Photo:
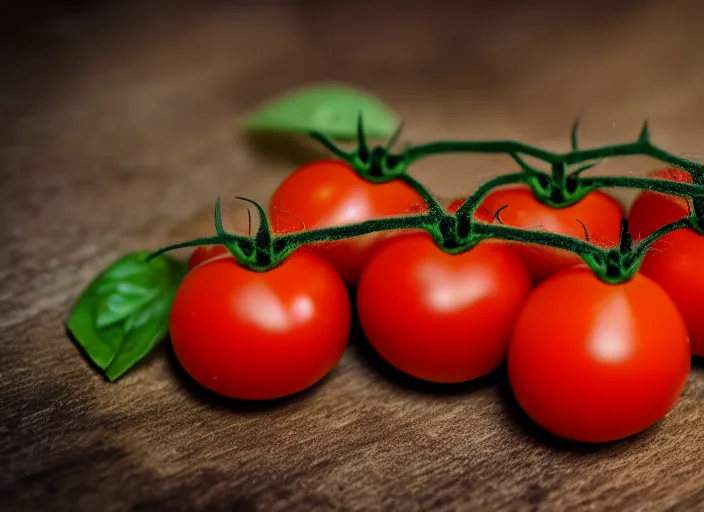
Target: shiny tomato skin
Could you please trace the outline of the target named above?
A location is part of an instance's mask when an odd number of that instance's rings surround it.
[[[664,225],[673,222],[689,215],[689,205],[687,200],[681,197],[668,195],[649,191],[642,191],[636,197],[629,210],[629,230],[634,240],[640,240]],[[686,183],[691,183],[692,179],[690,174],[683,170],[668,168],[654,171],[648,174],[652,178],[671,180]]]
[[[357,305],[360,324],[369,342],[382,358],[398,369],[416,378],[439,383],[453,383],[471,380],[491,372],[503,362],[512,324],[531,288],[530,277],[520,261],[504,244],[486,240],[463,254],[451,255],[436,247],[429,235],[413,233],[393,238],[380,244],[363,270],[357,289]]]
[[[322,379],[339,361],[347,344],[351,322],[351,310],[347,288],[331,264],[304,247],[295,252],[280,265],[267,272],[253,272],[242,267],[232,258],[214,259],[196,267],[187,275],[176,293],[170,317],[170,335],[175,353],[182,366],[192,378],[208,389],[231,398],[253,400],[275,399],[302,391]]]
[[[603,246],[612,246],[618,243],[620,236],[620,223],[625,214],[622,206],[614,199],[599,191],[591,192],[579,202],[571,206],[563,208],[553,208],[538,201],[529,187],[524,184],[496,189],[489,193],[482,203],[493,217],[497,210],[507,205],[498,215],[502,223],[512,227],[546,231],[585,240],[586,236],[580,221],[585,225],[592,241]],[[577,255],[561,250],[534,245],[511,243],[522,260],[536,283],[559,271],[583,262]]]
[[[229,254],[229,252],[225,246],[221,245],[208,245],[204,246],[198,246],[191,255],[188,262],[188,269],[191,270],[202,263],[211,259]]]
[[[275,191],[269,206],[269,214],[275,233],[290,232],[356,223],[372,219],[402,214],[422,202],[422,198],[408,185],[399,181],[377,184],[371,183],[360,177],[347,163],[331,160],[313,162],[296,170],[285,179]],[[355,285],[360,273],[376,243],[384,238],[385,233],[375,233],[356,238],[311,245],[311,249],[332,262],[348,285]]]
[[[679,229],[657,240],[648,252],[640,268],[640,272],[660,285],[670,296],[676,304],[686,323],[690,338],[692,353],[697,356],[704,357],[704,316],[701,309],[704,304],[704,273],[701,266],[704,261],[704,237],[691,229]]]
[[[681,229],[667,235],[656,241],[648,252],[639,271],[656,282],[672,297],[683,316],[689,332],[692,354],[704,357],[704,317],[701,313],[701,306],[704,302],[704,274],[701,270],[701,261],[704,261],[704,237],[689,229]],[[689,215],[690,209],[688,200],[680,197],[648,191],[643,191],[636,197],[629,211],[629,227],[635,240],[642,239],[666,224],[673,222]],[[684,170],[673,168],[666,168],[649,173],[650,177],[688,183],[692,182],[692,176]]]
[[[613,285],[603,283],[587,267],[575,267],[552,276],[538,286],[528,298],[517,320],[509,345],[507,358],[509,379],[518,403],[536,423],[554,434],[573,441],[594,443],[614,441],[643,431],[664,417],[675,405],[685,384],[690,367],[690,348],[685,324],[675,305],[665,291],[647,277],[638,275],[626,283]]]

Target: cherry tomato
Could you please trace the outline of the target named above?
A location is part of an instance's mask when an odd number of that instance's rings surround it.
[[[529,187],[524,185],[496,189],[489,193],[482,203],[493,217],[500,208],[507,206],[498,215],[503,224],[514,227],[537,230],[542,230],[586,240],[585,226],[592,242],[605,246],[617,245],[620,237],[620,223],[625,211],[616,200],[599,191],[592,192],[576,204],[563,208],[552,208],[538,201]],[[576,255],[562,250],[534,245],[510,243],[528,269],[536,283],[559,271],[579,264],[583,261]]]
[[[182,366],[200,384],[217,393],[233,398],[251,400],[273,399],[293,394],[307,388],[322,379],[339,361],[347,344],[351,321],[351,310],[347,288],[331,264],[303,247],[295,252],[280,265],[267,272],[253,272],[239,265],[234,258],[215,259],[198,266],[187,275],[176,293],[170,317],[170,334],[175,353]]]
[[[435,246],[429,235],[412,233],[393,238],[380,244],[363,270],[357,289],[358,314],[362,329],[370,343],[383,359],[398,369],[419,379],[441,383],[463,382],[489,373],[502,363],[512,325],[531,287],[530,277],[519,259],[505,244],[483,241],[467,252],[451,256]]]
[[[699,356],[704,356],[704,316],[701,311],[704,303],[704,272],[702,272],[702,262],[704,262],[704,237],[691,229],[681,229],[664,236],[656,241],[647,254],[641,266],[640,272],[659,284],[670,296],[677,306],[685,321],[690,337],[692,354]]]
[[[289,232],[357,223],[375,218],[402,214],[412,208],[414,204],[422,203],[422,199],[414,190],[404,183],[397,181],[380,184],[370,183],[359,176],[348,164],[337,161],[319,161],[300,168],[287,177],[275,191],[268,210],[275,233]],[[311,249],[332,262],[348,285],[354,285],[375,244],[384,237],[384,233],[375,233],[356,238],[311,245]]]
[[[637,275],[625,284],[612,285],[601,282],[587,267],[576,267],[557,274],[543,282],[529,296],[517,320],[508,349],[508,370],[511,386],[520,405],[537,424],[560,437],[582,442],[607,442],[623,438],[644,430],[664,417],[676,403],[685,384],[690,367],[689,341],[685,324],[674,303],[662,288],[645,276]]]
[[[629,229],[634,240],[642,239],[664,225],[689,215],[689,202],[684,198],[648,191],[642,191],[635,199],[629,211]],[[653,178],[664,179],[687,183],[692,183],[691,175],[683,170],[670,168],[654,171],[648,175]]]
[[[698,356],[704,356],[704,317],[701,313],[701,305],[704,301],[704,275],[701,271],[700,262],[704,260],[704,237],[689,229],[681,229],[664,236],[655,242],[646,256],[641,267],[641,273],[649,277],[659,284],[673,299],[684,318],[690,337],[692,353]],[[642,239],[664,225],[690,215],[689,200],[680,197],[647,191],[643,191],[637,197],[631,207],[629,214],[629,225],[634,239]],[[692,183],[691,175],[684,170],[669,168],[650,172],[651,177],[687,183]]]
[[[221,245],[208,245],[206,246],[198,246],[193,252],[188,262],[188,269],[191,270],[203,262],[208,261],[214,258],[229,254],[229,252],[225,246]]]

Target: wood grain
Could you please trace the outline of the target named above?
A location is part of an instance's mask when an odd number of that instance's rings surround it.
[[[194,385],[179,368],[166,344],[115,386],[102,381],[69,340],[62,325],[75,298],[95,274],[125,251],[155,247],[209,231],[209,208],[215,196],[248,196],[263,202],[291,168],[323,153],[305,140],[243,137],[233,123],[261,101],[289,88],[315,81],[347,81],[376,93],[407,119],[407,140],[509,137],[566,150],[571,120],[582,113],[584,145],[634,139],[644,118],[650,119],[654,141],[675,152],[698,156],[704,147],[704,87],[702,7],[693,2],[442,2],[427,3],[237,2],[73,2],[67,8],[28,2],[3,9],[0,78],[0,388],[0,498],[3,510],[226,510],[231,511],[416,510],[610,510],[623,511],[704,510],[704,375],[697,361],[678,407],[659,425],[627,441],[599,447],[572,445],[540,432],[515,407],[503,370],[470,385],[442,389],[410,382],[378,362],[357,331],[341,364],[321,384],[298,396],[263,406],[220,400]],[[490,174],[512,170],[506,158],[444,157],[425,161],[412,171],[442,196],[470,190]],[[612,162],[599,172],[641,173],[655,164],[641,159]]]

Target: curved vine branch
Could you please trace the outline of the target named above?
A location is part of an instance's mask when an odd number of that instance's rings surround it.
[[[513,140],[481,141],[443,141],[409,147],[397,154],[388,151],[398,136],[398,130],[385,147],[368,145],[361,116],[358,121],[358,149],[352,152],[342,150],[323,134],[310,134],[340,158],[349,163],[364,178],[376,183],[397,180],[405,182],[422,197],[428,208],[427,213],[380,218],[353,224],[275,235],[261,206],[247,198],[238,198],[252,203],[260,216],[259,228],[253,237],[226,233],[222,221],[220,198],[215,203],[215,236],[196,239],[162,248],[152,254],[150,259],[173,249],[212,244],[224,245],[241,265],[256,271],[267,271],[277,266],[296,249],[309,244],[346,239],[383,231],[421,229],[429,233],[439,248],[447,253],[454,254],[469,250],[482,240],[493,239],[546,246],[576,253],[604,282],[617,283],[629,279],[636,273],[647,251],[658,238],[677,229],[688,228],[700,230],[704,223],[704,165],[678,157],[651,144],[647,122],[643,127],[636,142],[586,149],[578,149],[578,121],[573,126],[571,137],[572,151],[567,153],[555,153]],[[621,238],[618,247],[606,248],[573,237],[476,221],[474,214],[484,198],[493,188],[522,182],[531,187],[537,198],[554,207],[564,207],[574,203],[595,189],[613,187],[642,189],[690,198],[694,206],[690,216],[662,227],[634,247],[626,219],[622,223]],[[406,170],[410,164],[425,157],[449,152],[488,153],[505,153],[518,163],[521,171],[497,176],[480,186],[453,214],[446,212],[425,186],[409,175]],[[650,156],[688,171],[692,174],[693,183],[622,176],[608,177],[582,177],[582,173],[606,158],[636,154]],[[527,164],[522,156],[531,156],[551,165],[551,173],[544,172]],[[576,170],[566,172],[567,166],[579,166]]]

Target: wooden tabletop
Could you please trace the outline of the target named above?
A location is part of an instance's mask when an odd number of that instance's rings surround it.
[[[513,138],[565,151],[572,119],[581,114],[584,145],[633,140],[647,117],[656,143],[676,153],[697,156],[704,148],[703,8],[692,2],[431,2],[285,2],[253,2],[71,2],[66,6],[28,2],[0,11],[0,174],[0,502],[3,510],[213,510],[242,511],[593,510],[704,510],[704,372],[696,361],[683,397],[669,417],[639,436],[607,446],[586,447],[557,440],[532,425],[515,407],[503,369],[475,384],[448,389],[412,384],[379,364],[356,334],[340,365],[321,384],[296,397],[271,404],[245,406],[217,398],[201,390],[184,375],[165,344],[117,384],[109,384],[89,366],[65,333],[64,322],[76,296],[101,269],[125,252],[156,247],[211,231],[210,207],[217,194],[247,196],[264,202],[288,171],[325,153],[308,141],[295,138],[248,139],[238,132],[234,122],[258,103],[295,86],[327,80],[358,85],[381,97],[407,120],[405,138],[415,142],[446,138]],[[412,169],[438,196],[470,191],[491,173],[513,169],[503,157],[434,157]],[[642,159],[621,159],[598,172],[643,172],[656,164]]]

